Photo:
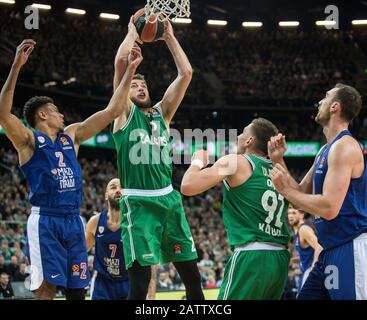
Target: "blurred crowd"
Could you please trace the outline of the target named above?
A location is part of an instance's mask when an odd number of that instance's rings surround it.
[[[308,107],[322,98],[324,93],[339,81],[355,86],[364,96],[367,88],[367,29],[343,31],[338,30],[326,31],[279,30],[275,31],[255,30],[229,31],[225,29],[204,27],[198,30],[195,26],[174,26],[175,32],[194,68],[194,76],[185,100],[186,105],[222,106],[223,108],[192,109],[180,108],[171,126],[182,131],[186,128],[243,129],[255,116],[269,117],[287,137],[287,141],[323,141],[322,131],[313,121],[314,113],[302,109],[296,112],[256,111],[229,108],[233,106]],[[37,47],[19,79],[28,85],[42,87],[51,81],[55,82],[57,88],[87,96],[111,97],[114,55],[128,29],[117,22],[91,20],[85,17],[56,16],[41,11],[40,30],[24,30],[24,13],[2,8],[0,12],[0,78],[6,77],[14,55],[15,46],[29,36],[37,41]],[[23,281],[27,278],[26,237],[26,224],[29,213],[28,189],[18,167],[17,155],[12,149],[0,148],[0,297],[13,297],[11,282]],[[221,216],[221,185],[198,197],[184,198],[184,208],[192,231],[198,254],[198,264],[201,275],[203,288],[219,288],[223,279],[224,268],[231,254]],[[92,156],[80,158],[83,174],[83,185],[84,199],[80,214],[85,223],[95,214],[106,208],[104,193],[107,182],[117,175],[115,160]],[[138,72],[145,74],[153,100],[160,99],[176,74],[175,65],[167,47],[161,42],[143,45],[144,62]],[[173,264],[157,266],[157,290],[174,290],[183,289],[183,285]],[[79,121],[94,112],[95,108],[75,107],[76,98],[63,96],[61,109],[64,115],[66,124]],[[292,257],[289,272],[289,298],[293,294],[300,275],[298,258],[291,242],[290,247]],[[358,139],[367,139],[367,115],[363,113],[355,121],[352,130]],[[178,188],[185,168],[175,167],[174,184]],[[12,111],[21,118],[21,105],[16,105]],[[303,177],[303,167],[293,172],[297,178]],[[89,260],[89,270],[93,273],[93,250]],[[73,77],[75,81],[65,82]]]
[[[296,30],[241,30],[231,31],[226,28],[183,26],[174,25],[175,33],[192,63],[195,73],[186,98],[187,103],[209,105],[214,103],[264,105],[301,105],[316,101],[320,98],[320,93],[340,82],[347,82],[363,92],[367,87],[367,65],[366,56],[367,30],[362,28],[347,31],[322,29],[310,31]],[[42,85],[53,80],[59,84],[72,78],[77,81],[67,85],[67,90],[79,92],[89,95],[110,95],[112,87],[114,56],[128,29],[119,22],[115,22],[64,15],[56,16],[49,12],[41,12],[39,30],[25,30],[24,25],[24,13],[1,8],[0,17],[0,70],[2,75],[6,73],[13,57],[13,49],[23,38],[31,37],[37,41],[37,47],[23,73],[24,80],[36,85]],[[153,97],[161,97],[169,84],[177,74],[173,60],[167,48],[160,40],[157,43],[143,45],[144,61],[139,71],[145,74]]]

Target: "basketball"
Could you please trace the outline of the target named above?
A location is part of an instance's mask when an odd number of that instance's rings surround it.
[[[158,19],[154,16],[149,17],[148,21],[146,21],[146,17],[144,7],[135,13],[133,20],[136,28],[141,40],[146,43],[153,42],[162,37],[164,30],[164,23]]]

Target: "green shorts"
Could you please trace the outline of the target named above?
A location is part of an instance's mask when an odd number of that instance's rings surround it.
[[[218,300],[278,300],[282,297],[286,284],[288,276],[288,268],[290,257],[288,250],[261,250],[243,251],[236,249],[226,266],[223,282],[220,289]]]
[[[154,265],[159,263],[178,262],[188,261],[197,259],[197,254],[192,235],[183,208],[181,194],[175,190],[163,196],[148,196],[126,195],[121,197],[120,204],[123,248],[126,267],[130,268],[135,260],[142,266]]]

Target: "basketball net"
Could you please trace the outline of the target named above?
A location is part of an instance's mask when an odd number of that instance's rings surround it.
[[[146,19],[148,20],[150,16],[155,16],[161,21],[167,20],[167,19],[172,21],[176,18],[182,18],[190,16],[190,0],[147,0],[147,5],[146,3],[145,9]]]

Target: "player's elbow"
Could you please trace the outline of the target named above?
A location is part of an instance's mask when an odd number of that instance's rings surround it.
[[[322,218],[328,221],[335,219],[338,215],[340,210],[340,208],[334,205],[330,204],[323,210]]]
[[[193,75],[193,71],[191,66],[192,65],[188,66],[182,71],[180,75],[181,75],[182,78],[189,80],[191,80]]]
[[[122,67],[127,64],[127,56],[123,55],[120,55],[115,58],[115,68],[117,69]]]
[[[192,185],[186,183],[182,183],[181,186],[180,190],[183,195],[188,196],[194,196],[196,194],[194,188],[193,189]]]

